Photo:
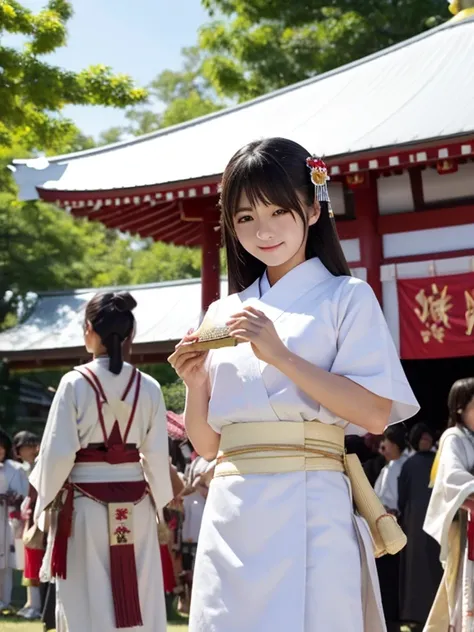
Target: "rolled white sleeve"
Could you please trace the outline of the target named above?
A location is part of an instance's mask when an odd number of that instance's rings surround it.
[[[370,286],[365,282],[351,278],[345,286],[338,306],[338,326],[337,353],[330,372],[346,377],[377,395],[393,401],[389,424],[397,423],[413,416],[418,412],[419,406],[406,377],[380,306]],[[357,427],[353,426],[354,434],[360,434]],[[347,427],[346,433],[351,435],[351,427]]]

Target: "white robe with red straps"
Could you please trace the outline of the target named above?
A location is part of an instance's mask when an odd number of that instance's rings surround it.
[[[140,394],[134,420],[126,442],[137,445],[141,455],[141,463],[110,464],[106,463],[75,463],[76,453],[82,448],[103,442],[103,435],[98,419],[95,393],[84,377],[75,370],[63,376],[51,408],[37,464],[29,480],[39,493],[34,516],[38,520],[44,510],[54,499],[67,479],[74,483],[99,483],[140,481],[145,476],[157,507],[164,507],[172,498],[169,464],[165,405],[159,385],[152,377],[142,374]],[[111,632],[116,629],[109,571],[109,541],[107,507],[81,495],[75,498],[72,533],[68,543],[67,564],[67,579],[57,579],[58,601],[57,632]],[[166,616],[162,573],[157,532],[156,513],[150,498],[146,497],[134,507],[133,515],[135,552],[143,627],[123,628],[126,632],[142,630],[148,632],[166,632]],[[107,396],[108,403],[102,406],[106,431],[109,436],[116,419],[123,437],[130,414],[134,393],[133,387],[123,403],[120,400],[131,375],[132,367],[125,363],[120,375],[115,375],[108,371],[108,358],[100,358],[87,365],[98,377]]]

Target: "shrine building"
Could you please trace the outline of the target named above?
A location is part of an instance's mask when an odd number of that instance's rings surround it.
[[[220,241],[218,203],[220,177],[230,156],[243,144],[259,138],[278,136],[290,138],[326,160],[330,175],[329,191],[344,252],[354,275],[369,282],[379,299],[408,376],[422,406],[419,418],[440,427],[445,422],[447,393],[454,379],[474,374],[474,8],[471,0],[457,2],[458,15],[447,23],[380,52],[340,68],[217,113],[121,143],[62,156],[14,161],[12,167],[22,200],[40,199],[56,204],[65,211],[141,237],[202,248],[202,280],[140,287],[134,290],[157,301],[173,312],[174,322],[163,329],[148,311],[148,327],[136,359],[163,359],[186,330],[197,323],[200,313],[227,287],[219,269]],[[29,336],[33,320],[0,335],[0,355],[19,368],[48,357],[48,363],[64,364],[78,357],[80,341],[74,341],[74,354],[58,315],[48,340],[43,337],[40,347]],[[65,293],[67,308],[75,320],[89,293]],[[53,300],[59,310],[62,298],[56,293]],[[45,306],[49,295],[41,295],[39,305]],[[177,302],[166,303],[172,294]],[[177,315],[178,303],[184,311]]]

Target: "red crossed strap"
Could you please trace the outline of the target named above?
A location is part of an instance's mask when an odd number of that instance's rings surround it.
[[[85,366],[83,367],[76,367],[76,369],[87,381],[95,393],[99,420],[104,440],[104,446],[108,447],[109,440],[105,426],[102,408],[102,402],[108,401],[101,383],[96,374],[88,367]],[[126,428],[125,433],[122,439],[122,444],[126,445],[128,436],[135,416],[141,384],[141,373],[134,367],[128,383],[120,400],[124,402],[132,387],[136,377],[137,377],[134,396],[131,413]],[[118,423],[116,419],[114,425]]]

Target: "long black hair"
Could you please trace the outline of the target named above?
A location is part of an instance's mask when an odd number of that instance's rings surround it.
[[[7,432],[0,428],[0,446],[4,447],[5,453],[5,457],[3,462],[7,460],[14,460],[15,458],[12,441],[10,437]]]
[[[307,207],[312,207],[315,200],[315,190],[306,161],[311,154],[297,143],[283,138],[272,138],[253,142],[243,147],[232,157],[223,174],[220,204],[221,208],[221,225],[227,257],[229,293],[239,292],[249,286],[265,272],[265,265],[245,250],[238,241],[234,227],[234,216],[239,204],[240,197],[244,192],[253,207],[259,202],[272,204],[291,211],[302,220],[307,231],[306,259],[317,257],[334,276],[350,275],[350,270],[342,250],[337,233],[334,219],[329,215],[329,206],[327,202],[320,202],[321,212],[319,219],[314,225],[308,227],[308,217],[298,195],[299,193]]]
[[[452,386],[448,398],[448,402],[449,418],[448,427],[453,427],[457,425],[464,425],[463,418],[463,412],[468,405],[474,398],[474,378],[470,377],[457,380]]]
[[[138,305],[129,292],[108,292],[97,294],[88,302],[85,312],[85,320],[90,323],[94,331],[98,334],[109,357],[109,370],[115,374],[120,374],[123,364],[122,344],[132,336],[135,325],[135,320],[132,310]]]

